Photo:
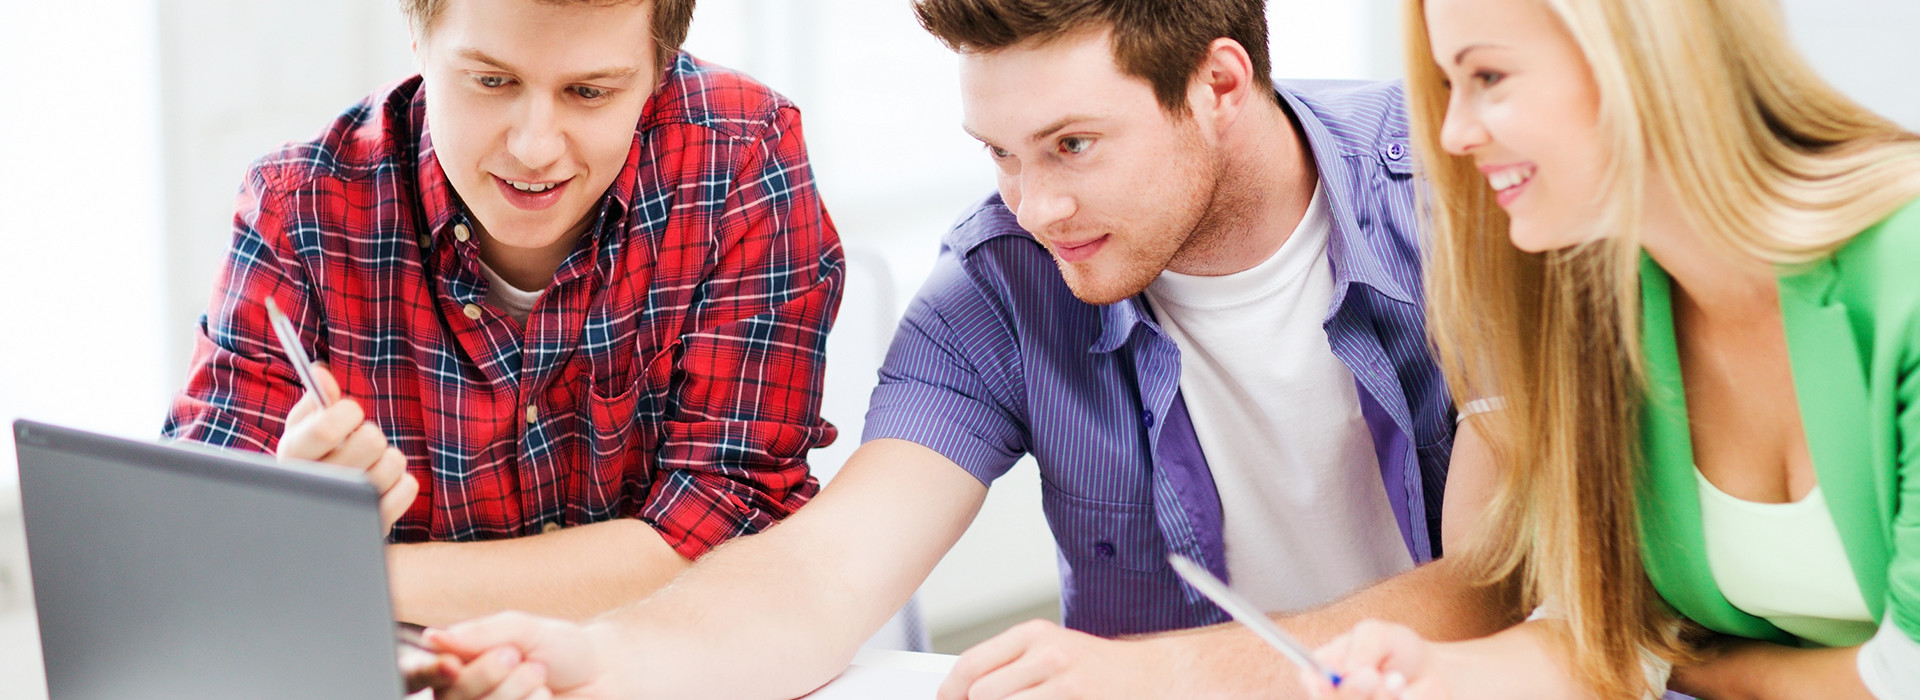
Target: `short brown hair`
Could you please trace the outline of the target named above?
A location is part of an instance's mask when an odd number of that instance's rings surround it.
[[[1186,92],[1189,81],[1204,61],[1211,42],[1223,36],[1239,43],[1251,58],[1254,81],[1271,86],[1265,0],[914,0],[915,12],[922,26],[950,48],[961,53],[990,52],[1033,40],[1044,42],[1086,30],[1111,29],[1114,58],[1122,73],[1143,79],[1151,85],[1164,110],[1172,114],[1187,115]]]
[[[652,31],[655,42],[658,67],[663,72],[669,69],[687,36],[696,0],[538,0],[547,4],[580,3],[598,5],[613,5],[631,3],[652,2]],[[400,7],[416,34],[423,34],[430,21],[443,11],[450,0],[399,0]]]

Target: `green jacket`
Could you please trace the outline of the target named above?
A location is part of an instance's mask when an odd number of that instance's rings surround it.
[[[1828,259],[1782,272],[1778,286],[1801,417],[1818,479],[1865,601],[1877,623],[1891,619],[1910,639],[1920,640],[1920,204],[1919,200],[1863,232]],[[1650,386],[1643,423],[1647,462],[1639,497],[1644,562],[1653,585],[1680,614],[1720,633],[1792,644],[1798,640],[1766,621],[1734,608],[1723,596],[1710,571],[1704,542],[1688,420],[1673,328],[1669,276],[1649,260],[1642,265],[1645,353]]]

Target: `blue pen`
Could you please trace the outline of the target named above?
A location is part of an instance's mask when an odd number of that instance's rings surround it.
[[[1329,680],[1333,687],[1338,688],[1342,681],[1341,676],[1313,659],[1308,651],[1303,645],[1272,622],[1249,602],[1234,593],[1221,581],[1196,562],[1178,554],[1169,554],[1169,561],[1179,575],[1238,621],[1250,628],[1255,634],[1299,666]]]

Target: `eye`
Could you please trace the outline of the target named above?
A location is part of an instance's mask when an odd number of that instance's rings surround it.
[[[989,144],[983,144],[990,156],[997,160],[1012,158],[1011,152]]]
[[[598,100],[610,94],[610,90],[588,86],[580,85],[582,86],[573,86],[568,89],[582,99],[591,100]]]
[[[1093,144],[1094,140],[1090,138],[1080,137],[1067,137],[1059,140],[1059,147],[1062,152],[1071,155],[1081,154],[1090,148]]]
[[[506,84],[507,80],[504,76],[492,75],[480,75],[474,79],[482,86],[488,88],[497,88]]]
[[[1482,87],[1490,88],[1503,80],[1506,76],[1501,72],[1483,69],[1475,72],[1472,77],[1475,81],[1479,82]]]

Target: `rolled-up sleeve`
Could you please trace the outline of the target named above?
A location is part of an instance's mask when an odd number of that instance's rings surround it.
[[[995,298],[966,273],[958,253],[944,248],[931,276],[904,315],[882,367],[866,420],[863,441],[890,438],[918,443],[943,455],[987,485],[1006,472],[1028,449],[1026,425],[1021,413],[1020,351],[1017,338]]]
[[[657,477],[640,512],[681,555],[694,559],[731,537],[761,531],[804,504],[819,488],[806,467],[807,451],[832,442],[836,430],[820,417],[825,342],[843,291],[843,258],[837,235],[815,189],[795,109],[782,107],[745,153],[718,232],[723,241],[718,264],[702,286],[689,313],[689,331],[680,335],[673,412],[662,425]]]

